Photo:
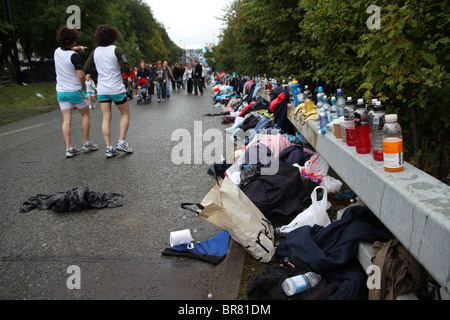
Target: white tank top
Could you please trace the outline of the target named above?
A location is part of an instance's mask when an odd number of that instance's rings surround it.
[[[61,48],[57,48],[54,53],[54,57],[56,77],[56,92],[72,92],[80,90],[82,87],[75,69],[75,67],[71,60],[71,56],[76,52],[72,50],[62,50]]]
[[[105,47],[96,47],[94,54],[94,62],[98,73],[97,90],[98,95],[111,95],[124,93],[126,90],[123,81],[122,73],[120,67],[118,60],[115,54],[115,50],[116,46],[112,45]]]

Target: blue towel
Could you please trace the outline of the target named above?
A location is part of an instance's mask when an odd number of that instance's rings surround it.
[[[163,255],[167,255],[182,256],[194,258],[202,260],[210,263],[216,265],[223,260],[226,256],[229,247],[230,237],[227,231],[221,231],[221,232],[209,240],[181,245],[167,248],[162,252]]]

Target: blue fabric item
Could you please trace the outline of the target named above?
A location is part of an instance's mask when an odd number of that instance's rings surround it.
[[[342,219],[334,222],[324,228],[318,227],[303,226],[287,234],[286,238],[279,244],[276,254],[282,257],[290,257],[298,269],[310,269],[322,275],[329,281],[336,281],[340,283],[338,290],[327,299],[334,300],[349,300],[368,299],[368,294],[366,282],[367,276],[357,260],[356,255],[360,241],[373,242],[377,241],[386,242],[395,237],[390,232],[366,206],[350,206],[344,213]]]
[[[199,259],[210,263],[216,265],[220,262],[226,257],[228,250],[230,239],[229,233],[226,231],[222,231],[212,238],[208,240],[194,243],[186,244],[167,248],[161,253],[164,255],[168,255],[181,256]]]

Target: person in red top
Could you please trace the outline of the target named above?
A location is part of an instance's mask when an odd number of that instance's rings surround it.
[[[130,68],[130,72],[128,74],[124,72],[122,73],[123,81],[127,91],[127,96],[132,99],[133,99],[134,93],[134,88],[136,81],[137,81],[135,72],[133,68]]]

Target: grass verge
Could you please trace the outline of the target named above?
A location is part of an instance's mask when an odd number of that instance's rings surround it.
[[[46,83],[37,83],[25,85],[21,85],[13,83],[5,84],[0,86],[0,96],[2,97],[0,100],[0,125],[2,125],[22,119],[31,117],[41,113],[50,111],[58,108],[58,104],[56,96],[55,83],[53,82],[48,82]]]

